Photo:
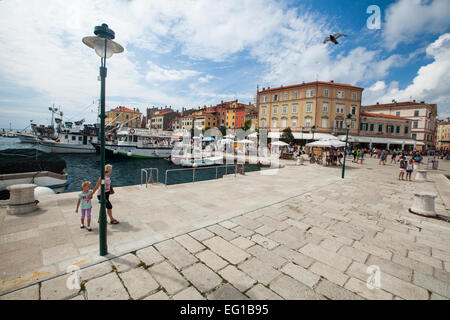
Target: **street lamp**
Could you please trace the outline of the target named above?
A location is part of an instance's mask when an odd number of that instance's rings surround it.
[[[350,126],[352,122],[352,116],[350,113],[346,116],[345,120],[346,130],[346,139],[344,155],[344,159],[342,171],[342,179],[344,179],[345,171],[345,164],[347,151],[348,135]]]
[[[124,48],[116,42],[112,41],[115,37],[115,34],[113,30],[109,29],[107,24],[103,24],[100,26],[96,26],[93,33],[97,36],[89,36],[82,39],[83,43],[89,47],[95,50],[96,54],[101,58],[100,75],[101,84],[100,111],[100,140],[101,144],[100,149],[100,155],[101,161],[100,165],[101,181],[101,198],[100,202],[101,206],[100,211],[99,233],[100,249],[100,255],[103,256],[107,254],[107,236],[106,221],[105,198],[105,189],[104,185],[105,175],[105,116],[105,79],[107,74],[106,61],[109,58],[114,54],[123,52]]]
[[[314,134],[316,127],[314,124],[311,129],[312,133],[312,140],[314,143]]]

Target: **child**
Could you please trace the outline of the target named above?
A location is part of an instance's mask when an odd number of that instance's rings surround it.
[[[406,180],[407,180],[411,181],[411,177],[413,170],[413,159],[411,158],[408,163],[406,169]]]
[[[91,218],[91,211],[92,207],[91,198],[92,192],[90,189],[91,183],[88,181],[84,181],[82,184],[82,191],[78,196],[78,198],[76,210],[77,214],[81,202],[81,224],[80,228],[84,228],[84,221],[86,215],[87,217],[87,230],[90,231],[92,230],[90,226]]]
[[[404,180],[404,175],[406,171],[407,163],[404,157],[402,155],[400,158],[400,171],[398,179],[400,180]]]

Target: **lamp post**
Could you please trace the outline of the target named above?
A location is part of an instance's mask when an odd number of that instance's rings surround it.
[[[101,84],[100,101],[100,140],[101,144],[100,149],[101,197],[100,203],[101,205],[100,212],[99,235],[100,255],[103,256],[107,254],[107,236],[106,221],[105,198],[105,186],[104,182],[105,178],[105,173],[104,169],[105,165],[105,89],[105,79],[107,74],[106,61],[109,58],[114,54],[123,52],[124,48],[116,42],[112,41],[115,37],[115,34],[113,30],[109,29],[107,24],[103,24],[100,26],[96,26],[94,30],[95,36],[89,36],[82,39],[83,43],[89,47],[95,50],[96,54],[101,58],[100,75]]]
[[[346,141],[345,145],[344,158],[342,172],[342,179],[344,179],[345,173],[345,165],[347,150],[348,136],[349,130],[352,120],[352,115],[349,113],[346,117],[345,121],[346,129]]]
[[[316,127],[314,124],[311,129],[312,133],[312,142],[314,142],[314,134]]]

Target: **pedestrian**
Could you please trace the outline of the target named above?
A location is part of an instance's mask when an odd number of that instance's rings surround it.
[[[109,196],[114,193],[114,190],[111,181],[112,165],[108,164],[106,165],[105,166],[105,177],[104,181],[105,187],[105,197],[107,213],[110,219],[110,223],[112,224],[116,224],[120,223],[112,216],[112,205],[109,199]],[[97,196],[98,200],[101,200],[101,178],[99,178],[96,185],[93,190],[92,193],[93,194],[98,190]]]
[[[391,165],[393,162],[395,165],[396,161],[396,157],[397,155],[395,151],[396,150],[393,150],[391,156],[391,163],[390,161]]]
[[[339,151],[338,157],[339,165],[342,165],[341,159],[343,158],[343,155],[341,151]]]
[[[363,151],[361,151],[359,158],[361,166],[363,164],[365,151],[364,149]]]
[[[78,194],[78,199],[76,208],[75,212],[78,213],[78,211],[81,205],[81,223],[80,227],[81,229],[85,227],[85,216],[87,219],[87,224],[86,228],[88,231],[92,231],[91,226],[90,228],[91,218],[91,213],[92,205],[91,201],[92,197],[90,196],[94,193],[90,190],[91,183],[88,181],[83,181],[82,184],[82,192]]]
[[[404,157],[402,156],[401,155],[400,162],[400,170],[398,179],[400,180],[404,180],[404,175],[406,171],[407,163]]]
[[[406,180],[407,180],[411,181],[411,177],[413,170],[413,160],[411,157],[410,160],[408,162],[406,169]]]

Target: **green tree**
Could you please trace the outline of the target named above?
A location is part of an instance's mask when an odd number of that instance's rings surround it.
[[[289,126],[282,131],[282,136],[281,134],[280,140],[286,143],[291,144],[294,142],[294,137],[290,128]]]
[[[250,129],[252,124],[252,123],[251,119],[249,119],[245,121],[243,129],[246,131]]]
[[[219,129],[223,137],[224,136],[226,135],[226,127],[224,126],[220,126]]]

